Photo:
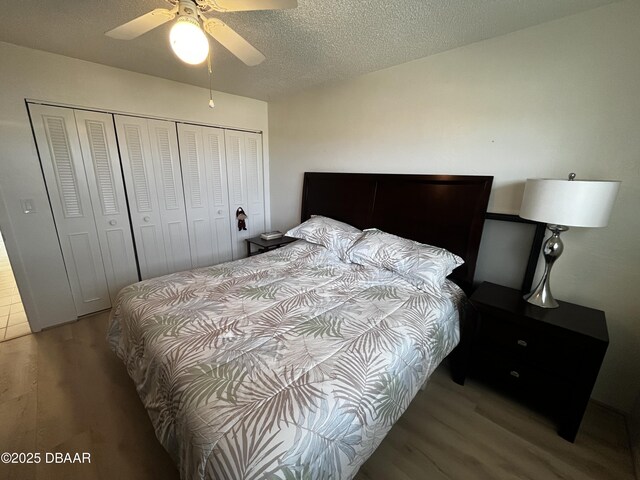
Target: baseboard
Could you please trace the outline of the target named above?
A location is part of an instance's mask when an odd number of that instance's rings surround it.
[[[632,421],[628,421],[627,425],[628,425],[631,453],[633,458],[635,470],[636,479],[640,480],[640,430],[640,426],[637,425],[633,426]]]
[[[626,420],[631,452],[634,462],[636,479],[640,480],[640,418],[637,417],[640,412],[633,411],[631,415],[627,415]],[[635,410],[639,410],[637,406]],[[640,406],[640,401],[638,403]]]
[[[592,398],[590,401],[602,407],[610,410],[620,415],[624,418],[626,424],[630,450],[635,469],[635,476],[637,480],[640,480],[640,397],[635,408],[635,409],[632,413],[624,412],[614,407]]]
[[[630,431],[631,449],[632,455],[634,460],[635,472],[637,480],[640,480],[640,430],[640,426],[636,425],[635,431]]]
[[[629,413],[622,410],[616,407],[610,405],[599,400],[593,399],[595,398],[590,398],[589,402],[611,411],[625,418],[629,417]]]

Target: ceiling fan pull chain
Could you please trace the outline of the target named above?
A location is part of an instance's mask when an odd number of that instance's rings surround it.
[[[212,73],[211,56],[211,52],[209,49],[208,58],[208,65],[209,87],[209,96],[210,94],[209,102],[208,104],[210,108],[214,108],[215,104],[213,100],[212,79]]]

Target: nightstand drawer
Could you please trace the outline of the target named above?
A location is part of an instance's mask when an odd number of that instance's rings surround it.
[[[486,315],[482,315],[476,346],[485,351],[501,351],[509,357],[535,365],[545,370],[572,380],[579,373],[581,365],[580,347],[575,340],[554,335],[550,328],[542,331],[520,324]]]
[[[477,375],[484,378],[506,390],[529,401],[532,401],[543,407],[557,405],[566,401],[570,384],[552,376],[528,364],[511,359],[493,355],[486,352],[477,352],[475,358],[476,365],[473,369]]]

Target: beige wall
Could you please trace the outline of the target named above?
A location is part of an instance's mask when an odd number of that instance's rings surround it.
[[[167,118],[264,131],[265,165],[268,173],[268,123],[267,104],[261,101],[215,92],[216,108],[212,110],[207,107],[209,95],[207,90],[157,78],[4,43],[0,43],[0,225],[5,236],[9,255],[32,329],[36,330],[75,319],[75,311],[54,226],[25,104],[25,98],[84,107]],[[26,215],[21,212],[20,201],[23,197],[34,199],[37,213]]]
[[[581,178],[620,179],[624,182],[608,229],[573,229],[564,235],[566,250],[554,269],[553,290],[558,298],[606,310],[611,342],[594,394],[597,399],[628,412],[640,387],[640,274],[640,86],[640,2],[622,2],[349,80],[309,90],[269,104],[272,209],[273,227],[284,229],[298,223],[303,172],[307,170],[422,173],[487,174],[496,176],[489,209],[500,212],[518,212],[526,177],[563,177],[572,170]]]

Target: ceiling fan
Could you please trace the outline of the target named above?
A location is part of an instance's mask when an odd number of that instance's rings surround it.
[[[207,59],[209,51],[209,43],[202,29],[248,66],[256,66],[266,59],[264,55],[221,20],[206,16],[212,12],[229,12],[259,10],[275,10],[297,8],[297,0],[167,0],[173,7],[167,9],[159,8],[145,14],[107,32],[106,35],[116,39],[131,40],[174,19],[178,15],[170,33],[170,44],[175,54],[184,62],[194,65],[200,64]]]

